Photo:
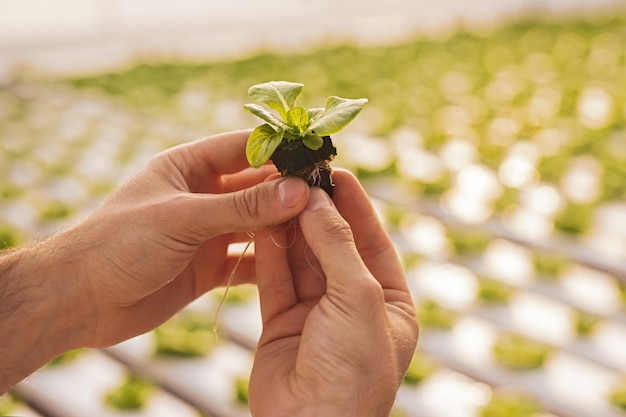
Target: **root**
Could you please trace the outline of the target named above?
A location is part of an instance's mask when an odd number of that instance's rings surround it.
[[[227,296],[228,292],[234,281],[235,275],[237,270],[247,251],[250,247],[254,241],[255,235],[252,231],[247,234],[250,238],[243,250],[231,272],[228,280],[226,286],[224,293],[217,307],[214,318],[213,332],[216,338],[218,344],[219,344],[218,325],[220,313]]]
[[[291,247],[295,244],[297,236],[297,233],[294,233],[293,237],[291,241],[291,242],[284,246],[280,244],[274,239],[273,234],[273,233],[269,232],[268,237],[273,241],[274,245],[282,249],[287,249]],[[297,231],[297,218],[293,217],[295,218],[292,218],[288,225],[286,226],[285,231],[291,229],[296,229]]]
[[[312,269],[315,274],[319,276],[322,280],[326,280],[325,276],[322,271],[317,270],[310,259],[308,255],[308,249],[310,248],[307,243],[304,248],[304,255],[308,265]]]
[[[320,184],[321,178],[320,168],[320,164],[318,163],[319,164],[315,164],[308,177],[305,179],[308,183],[317,185]]]
[[[219,343],[218,327],[220,314],[224,303],[227,297],[229,290],[232,286],[238,268],[246,253],[254,241],[256,236],[254,232],[248,232],[249,240],[245,246],[230,274],[226,284],[225,290],[216,309],[214,317],[214,324],[212,330],[218,343]],[[277,243],[271,232],[268,235],[274,244],[279,247],[286,249],[294,245],[295,243],[297,234],[295,233],[292,241],[288,245],[284,247]],[[297,218],[293,218],[286,227],[286,230],[297,227]]]

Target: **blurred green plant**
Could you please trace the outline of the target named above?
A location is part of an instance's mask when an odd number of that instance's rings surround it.
[[[536,342],[522,336],[514,334],[500,334],[493,347],[494,356],[498,363],[512,370],[530,370],[542,368],[551,353],[551,349],[543,344]]]
[[[561,271],[568,261],[563,256],[545,252],[535,252],[534,257],[534,266],[536,275],[541,279],[548,280],[554,280],[558,278]]]
[[[241,376],[234,379],[235,397],[235,401],[239,404],[244,405],[248,405],[248,398],[249,376]]]
[[[483,253],[489,244],[493,240],[493,236],[483,230],[475,229],[456,229],[448,228],[446,234],[451,242],[456,254],[460,256],[473,255]]]
[[[85,349],[79,348],[80,349],[75,349],[64,353],[49,361],[46,365],[52,367],[64,365],[75,362],[85,351]]]
[[[440,306],[436,301],[429,299],[424,299],[419,302],[417,308],[417,317],[420,325],[425,328],[444,329],[449,329],[456,323],[457,317],[455,313]]]
[[[255,295],[257,290],[255,285],[251,284],[243,284],[235,286],[231,286],[225,294],[224,288],[218,288],[210,292],[213,299],[218,302],[224,301],[224,303],[229,304],[243,304],[251,300]]]
[[[603,166],[599,194],[604,201],[625,199],[626,195],[623,168],[626,162],[624,125],[615,114],[626,105],[626,78],[619,75],[626,71],[626,60],[622,59],[626,29],[626,16],[617,15],[612,17],[554,18],[533,17],[499,27],[484,36],[461,30],[444,40],[420,38],[391,46],[366,48],[347,45],[323,49],[296,55],[263,54],[240,60],[199,63],[142,63],[117,72],[75,78],[61,81],[80,89],[98,90],[125,102],[132,109],[155,109],[185,118],[189,112],[180,108],[181,98],[196,91],[207,100],[208,106],[201,118],[205,130],[217,121],[209,110],[223,102],[245,102],[247,86],[274,79],[297,79],[308,86],[302,98],[313,103],[331,93],[346,97],[367,97],[371,100],[367,110],[370,117],[363,121],[371,134],[384,137],[405,126],[416,129],[423,138],[422,146],[436,153],[452,138],[467,138],[474,143],[478,152],[476,162],[497,170],[514,142],[523,140],[537,146],[539,153],[535,162],[539,180],[559,186],[572,157],[589,154]],[[569,204],[555,219],[555,228],[569,234],[580,235],[588,229],[594,207],[588,204]],[[440,195],[453,185],[453,177],[444,174],[441,181],[425,183],[421,192],[434,196]],[[519,189],[507,187],[495,203],[499,212],[518,202]],[[394,173],[393,166],[378,173],[357,165],[354,170],[364,177]],[[590,86],[605,92],[600,97],[587,95]]]
[[[395,406],[391,411],[389,417],[408,417],[409,415],[407,411],[402,408]]]
[[[426,355],[422,352],[416,351],[413,356],[403,381],[405,385],[414,386],[419,385],[424,380],[428,378],[438,367],[437,363],[431,358]]]
[[[56,201],[58,202],[51,202],[41,213],[41,219],[45,221],[50,221],[66,219],[72,215],[73,211],[72,207],[65,203]]]
[[[609,401],[615,406],[622,410],[622,411],[626,412],[626,380],[622,380],[614,386],[608,396]]]
[[[487,304],[506,304],[514,292],[514,289],[498,280],[481,277],[479,280],[479,284],[478,299]]]
[[[9,248],[17,246],[21,243],[22,239],[18,231],[14,227],[8,226],[0,225],[0,250]]]
[[[111,409],[124,412],[141,410],[145,408],[155,388],[150,382],[134,374],[128,374],[121,384],[105,394],[104,401],[107,406]]]
[[[539,417],[541,414],[541,409],[536,400],[522,393],[517,393],[500,391],[496,391],[488,403],[480,409],[479,417]]]
[[[576,236],[582,234],[588,230],[592,221],[593,208],[587,205],[571,203],[566,206],[562,212],[557,215],[554,221],[554,224],[557,229],[567,234]]]
[[[12,411],[18,406],[19,402],[16,396],[10,393],[0,395],[0,416],[9,416]]]
[[[213,321],[203,315],[189,312],[182,312],[172,318],[165,323],[158,327],[153,331],[155,343],[155,351],[157,355],[166,356],[191,357],[201,356],[206,354],[212,350],[217,344],[217,336],[213,331]]]
[[[592,335],[597,327],[601,320],[598,316],[588,313],[580,311],[577,311],[574,318],[574,330],[577,336],[582,337],[588,337]]]

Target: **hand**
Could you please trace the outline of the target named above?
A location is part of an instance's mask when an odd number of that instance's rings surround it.
[[[90,218],[71,232],[71,238],[84,255],[79,263],[86,288],[97,317],[91,346],[106,346],[151,329],[206,291],[225,283],[238,257],[226,255],[229,244],[248,240],[246,233],[283,222],[297,215],[308,202],[308,188],[302,180],[290,179],[263,182],[275,169],[269,165],[259,169],[249,168],[244,151],[249,132],[235,132],[205,139],[173,148],[155,157],[148,165],[110,197]],[[248,257],[237,267],[237,282],[248,282],[254,278],[254,265],[252,257]]]
[[[380,224],[367,196],[355,178],[346,172],[336,171],[333,177],[336,184],[334,193],[335,205],[321,189],[312,189],[308,206],[299,216],[300,230],[275,228],[269,233],[258,233],[255,245],[257,280],[261,301],[263,332],[258,345],[250,382],[249,397],[252,414],[256,417],[307,416],[387,416],[415,348],[418,332],[413,303],[395,249]]]
[[[86,346],[108,346],[154,328],[201,294],[226,282],[237,259],[227,255],[228,244],[248,239],[245,233],[284,222],[298,214],[308,202],[309,189],[304,181],[294,178],[264,182],[267,176],[276,171],[269,165],[259,169],[248,168],[244,150],[250,132],[236,132],[208,138],[173,148],[158,155],[113,194],[84,221],[64,232],[42,241],[0,255],[0,394],[49,360],[70,349]],[[255,275],[253,257],[248,257],[239,265],[235,282],[252,281]]]

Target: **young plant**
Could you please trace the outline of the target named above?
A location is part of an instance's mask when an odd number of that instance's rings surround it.
[[[533,370],[542,368],[549,358],[551,351],[549,347],[519,335],[511,334],[502,334],[493,346],[493,352],[496,360],[505,367],[511,370]]]
[[[144,409],[154,390],[154,386],[149,382],[133,374],[128,374],[121,384],[105,394],[104,400],[106,405],[113,410],[122,411],[136,411]]]
[[[296,104],[296,99],[302,91],[303,84],[284,81],[273,81],[251,86],[247,92],[251,98],[270,108],[268,109],[258,104],[245,104],[245,109],[262,119],[265,123],[256,127],[249,138],[246,149],[246,155],[250,166],[259,168],[270,159],[283,176],[298,176],[305,179],[312,186],[319,186],[332,196],[331,168],[329,164],[337,153],[330,136],[343,128],[356,117],[366,103],[367,99],[347,99],[334,96],[329,97],[324,108],[305,108]]]

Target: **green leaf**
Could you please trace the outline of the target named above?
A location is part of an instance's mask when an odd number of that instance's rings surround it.
[[[292,127],[296,127],[298,129],[298,133],[302,133],[306,131],[309,120],[308,112],[304,107],[300,106],[289,109],[287,113],[287,124]]]
[[[262,103],[266,104],[271,108],[279,112],[283,119],[287,121],[287,113],[289,109],[295,106],[295,100],[302,90],[303,84],[284,81],[273,81],[255,85],[249,88],[248,93],[250,97]]]
[[[325,111],[309,125],[309,131],[313,131],[321,136],[329,135],[337,132],[346,126],[362,109],[368,100],[364,98],[360,99],[346,99],[334,96],[330,96],[327,101]]]
[[[325,110],[324,108],[312,108],[308,109],[308,116],[310,121],[312,121],[318,118]]]
[[[255,168],[261,167],[271,156],[281,142],[284,132],[281,128],[277,131],[268,124],[262,124],[264,125],[257,126],[249,137],[246,147],[246,156],[250,165]]]
[[[256,104],[247,104],[243,107],[251,113],[267,122],[269,124],[277,129],[285,129],[287,128],[286,124],[271,113],[261,106]]]
[[[320,136],[316,134],[311,134],[304,136],[302,139],[303,144],[308,148],[315,151],[316,150],[320,149],[323,145],[323,138]]]

